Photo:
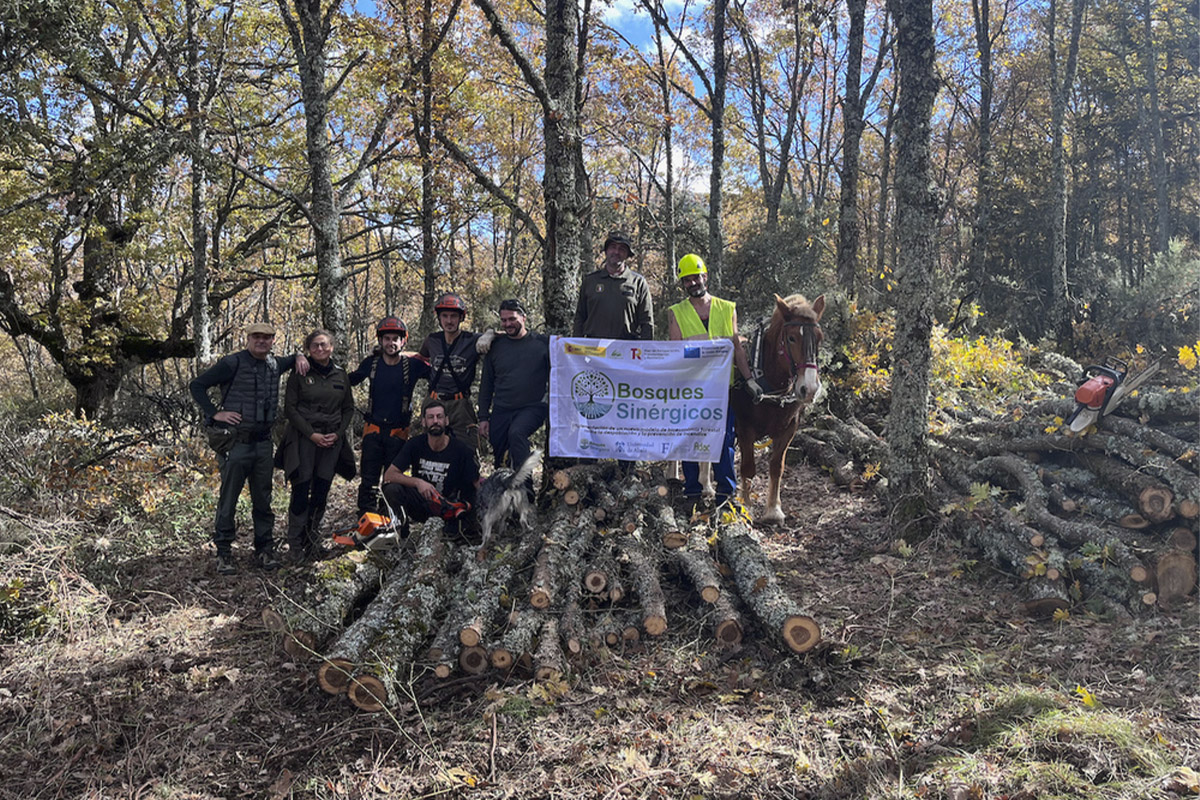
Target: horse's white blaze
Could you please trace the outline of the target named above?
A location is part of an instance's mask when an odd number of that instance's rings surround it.
[[[818,369],[814,367],[809,367],[804,369],[800,379],[795,383],[794,394],[801,399],[810,399],[814,398],[821,387],[821,383]]]

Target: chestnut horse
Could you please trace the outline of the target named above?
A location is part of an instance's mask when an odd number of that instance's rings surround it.
[[[780,489],[785,455],[798,427],[801,414],[820,389],[817,355],[822,333],[819,322],[825,309],[824,294],[810,303],[802,295],[796,294],[785,298],[775,295],[776,307],[752,359],[761,363],[762,377],[760,381],[767,394],[756,404],[745,391],[733,390],[731,396],[740,455],[741,500],[748,505],[751,482],[756,473],[754,448],[755,442],[769,437],[772,441],[769,458],[769,486],[763,522],[781,522],[785,518],[780,503]]]

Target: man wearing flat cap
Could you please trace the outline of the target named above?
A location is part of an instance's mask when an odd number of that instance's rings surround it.
[[[496,338],[484,357],[479,403],[479,432],[489,440],[495,456],[495,466],[503,466],[506,453],[513,469],[519,469],[531,452],[530,438],[547,421],[550,369],[549,336],[528,330],[526,309],[519,300],[509,299],[501,302],[499,308],[500,323],[506,335]]]
[[[653,323],[653,306],[648,283],[642,275],[629,267],[628,262],[635,254],[632,242],[627,235],[619,231],[612,231],[604,243],[604,265],[598,270],[584,277],[581,285],[573,327],[573,336],[580,337],[632,340],[649,340],[654,338]]]
[[[190,382],[189,389],[194,399],[204,413],[207,425],[228,437],[218,456],[221,480],[213,537],[217,552],[216,569],[219,574],[229,575],[238,572],[231,550],[236,536],[235,514],[238,498],[247,482],[250,487],[254,536],[255,564],[264,570],[278,569],[273,532],[275,518],[271,508],[274,449],[272,439],[272,428],[278,413],[280,375],[294,368],[303,376],[308,370],[308,362],[302,354],[276,358],[271,352],[276,336],[275,327],[259,321],[246,327],[246,348],[223,358]],[[219,409],[208,394],[212,387],[220,387],[221,395]]]

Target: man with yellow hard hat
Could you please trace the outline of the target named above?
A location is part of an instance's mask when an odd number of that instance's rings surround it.
[[[733,302],[712,296],[707,290],[707,267],[702,258],[694,254],[687,254],[680,259],[677,272],[680,283],[687,297],[667,310],[669,340],[686,340],[727,338],[734,343],[734,370],[744,378],[744,388],[757,403],[764,392],[752,375],[748,360],[738,332],[736,306]],[[718,505],[733,496],[736,490],[736,474],[734,470],[734,457],[736,441],[734,420],[731,403],[726,419],[726,429],[719,461],[714,467],[716,499]],[[684,461],[683,466],[685,496],[700,497],[699,463]],[[731,374],[731,386],[735,377]]]

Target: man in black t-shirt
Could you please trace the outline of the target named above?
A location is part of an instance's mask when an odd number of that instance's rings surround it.
[[[480,479],[478,464],[474,453],[466,444],[450,436],[445,404],[439,400],[430,400],[424,406],[421,419],[426,432],[408,440],[383,476],[384,496],[392,509],[398,512],[402,509],[409,519],[420,523],[437,515],[447,521],[458,520],[472,509]]]

